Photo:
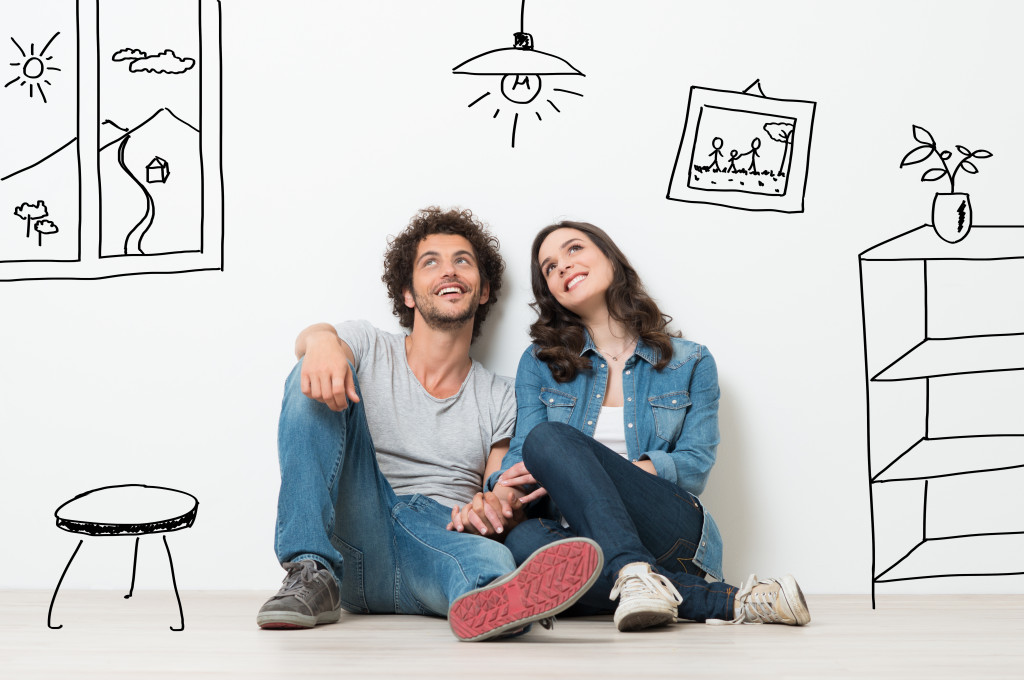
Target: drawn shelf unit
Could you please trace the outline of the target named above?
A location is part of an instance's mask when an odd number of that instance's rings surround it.
[[[984,505],[1001,485],[1017,483],[1011,471],[1024,467],[1024,420],[1019,415],[1024,405],[1024,242],[1024,227],[973,227],[968,237],[955,245],[942,241],[928,224],[867,249],[859,257],[866,382],[869,488],[872,530],[872,608],[877,584],[933,578],[1024,574],[1024,518],[1013,512],[995,518],[973,517],[974,504]],[[941,519],[957,516],[971,528],[943,526]]]

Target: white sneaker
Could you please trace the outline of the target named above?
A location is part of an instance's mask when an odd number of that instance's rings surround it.
[[[621,569],[609,597],[610,600],[620,599],[614,614],[614,621],[619,631],[632,631],[667,624],[675,621],[678,607],[682,602],[682,597],[672,583],[664,576],[652,570],[650,565],[642,562],[629,563]]]
[[[750,623],[757,624],[770,623],[792,625],[805,625],[811,620],[805,599],[795,579],[790,574],[778,579],[772,578],[758,580],[756,574],[752,574],[742,585],[735,598],[735,618],[731,623]]]

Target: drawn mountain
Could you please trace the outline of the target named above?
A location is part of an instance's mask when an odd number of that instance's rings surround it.
[[[27,166],[19,168],[5,168],[0,175],[0,262],[29,261],[73,261],[78,259],[79,241],[79,167],[77,138],[73,138]],[[25,234],[30,225],[14,214],[14,210],[25,203],[37,205],[41,200],[45,206],[48,220],[54,223],[59,231],[40,241],[35,233]]]
[[[162,107],[135,126],[126,126],[117,121],[105,120],[100,127],[100,174],[101,237],[100,256],[149,255],[183,252],[199,252],[202,247],[202,167],[199,129]]]

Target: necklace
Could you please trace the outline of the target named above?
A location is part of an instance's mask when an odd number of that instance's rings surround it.
[[[610,361],[618,361],[620,357],[633,347],[637,339],[636,336],[627,342],[619,351],[617,354],[612,354],[598,346],[594,346],[604,355],[608,355]]]

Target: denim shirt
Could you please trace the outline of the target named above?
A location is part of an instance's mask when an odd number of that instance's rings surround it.
[[[675,484],[696,497],[703,491],[715,459],[719,436],[718,417],[719,391],[716,363],[706,347],[686,340],[672,337],[673,358],[661,372],[654,369],[658,351],[640,341],[624,366],[622,375],[624,424],[628,456],[631,461],[652,460],[658,476]],[[537,345],[531,345],[521,356],[515,386],[518,407],[515,433],[500,470],[486,481],[492,490],[499,475],[522,459],[522,447],[528,433],[538,424],[545,421],[565,423],[593,437],[608,378],[607,364],[588,335],[581,356],[589,354],[592,369],[581,371],[569,382],[557,383],[545,362],[536,357]],[[704,524],[694,563],[715,579],[722,580],[722,542],[718,528],[710,514],[704,508]]]

